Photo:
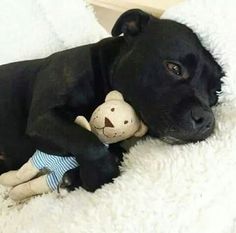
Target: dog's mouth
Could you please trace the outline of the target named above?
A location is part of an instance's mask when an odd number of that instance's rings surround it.
[[[184,144],[187,142],[185,141],[171,136],[165,136],[167,137],[163,137],[159,139],[166,143],[174,145],[178,144],[176,145],[180,144],[178,145],[183,144]]]
[[[191,133],[189,134],[185,132],[183,133],[176,131],[169,132],[169,135],[164,135],[159,137],[160,139],[161,140],[169,144],[180,144],[193,143],[205,140],[207,138],[211,135],[214,129],[214,124],[212,124],[212,126],[208,128],[204,128],[199,130],[200,133],[191,134]]]

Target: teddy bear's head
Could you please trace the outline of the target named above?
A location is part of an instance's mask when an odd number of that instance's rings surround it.
[[[101,141],[108,144],[113,143],[124,140],[132,136],[142,137],[147,131],[147,127],[143,123],[138,117],[134,110],[128,103],[124,101],[123,96],[117,91],[111,91],[106,97],[105,103],[99,106],[93,113],[89,122],[91,127],[92,132],[96,134]]]

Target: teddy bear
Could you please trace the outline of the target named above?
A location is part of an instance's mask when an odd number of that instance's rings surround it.
[[[10,198],[16,201],[20,201],[35,195],[46,193],[56,190],[62,179],[64,174],[68,171],[79,166],[74,156],[60,156],[47,154],[37,149],[33,156],[18,170],[6,172],[0,176],[0,184],[12,187],[9,193]],[[147,130],[148,130],[146,126],[139,118],[132,107],[125,101],[121,93],[117,91],[112,91],[107,94],[104,103],[98,106],[93,113],[89,121],[83,116],[76,116],[75,123],[95,134],[108,148],[110,144],[125,140],[133,136],[137,137],[141,137],[146,134]],[[41,171],[47,169],[47,173],[40,176]]]

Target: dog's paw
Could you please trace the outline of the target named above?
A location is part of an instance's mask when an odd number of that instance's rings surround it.
[[[63,176],[62,180],[59,186],[59,192],[64,189],[65,190],[69,191],[67,192],[73,191],[77,188],[81,186],[82,185],[81,182],[79,170],[79,168],[75,168],[75,169],[70,170],[66,172]]]

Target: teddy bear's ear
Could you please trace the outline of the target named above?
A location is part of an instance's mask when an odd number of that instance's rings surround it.
[[[147,133],[148,129],[146,125],[141,121],[140,123],[140,127],[139,128],[134,135],[136,137],[141,137],[145,135]]]
[[[112,100],[124,100],[123,95],[119,92],[115,90],[110,92],[109,92],[106,97],[105,100],[105,102]]]

